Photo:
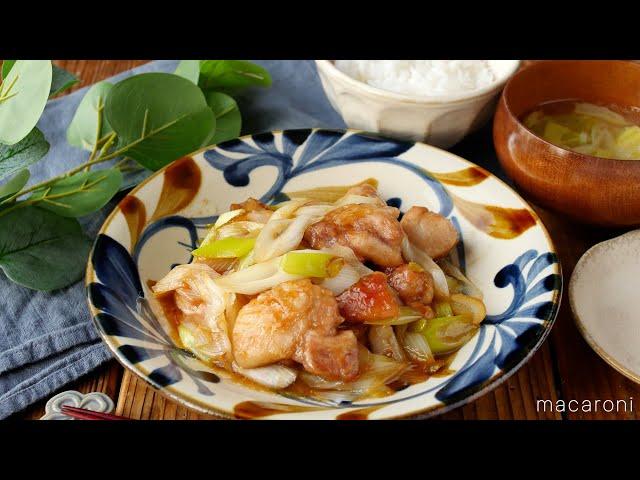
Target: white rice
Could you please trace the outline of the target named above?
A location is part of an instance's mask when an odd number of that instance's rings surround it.
[[[458,93],[469,93],[487,86],[496,81],[496,77],[487,60],[335,60],[336,67],[351,77],[375,87],[403,94],[426,96],[435,96]]]

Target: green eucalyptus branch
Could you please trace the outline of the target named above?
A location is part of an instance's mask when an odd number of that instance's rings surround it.
[[[9,252],[0,252],[0,268],[14,282],[40,290],[52,290],[66,286],[81,278],[90,243],[76,218],[95,212],[104,207],[123,186],[123,173],[160,169],[176,159],[205,146],[236,138],[241,131],[241,115],[232,93],[247,87],[267,87],[272,83],[269,74],[260,66],[242,60],[182,60],[175,74],[154,72],[134,75],[115,84],[103,80],[90,87],[78,106],[66,132],[69,144],[88,151],[87,160],[53,177],[27,187],[29,166],[45,156],[50,146],[36,125],[49,98],[56,95],[77,81],[72,75],[44,60],[16,60],[3,63],[0,85],[0,181],[11,178],[0,186],[0,243],[20,245],[21,257]],[[35,259],[47,254],[38,241],[40,237],[65,245],[69,242],[75,246],[68,255],[59,255],[42,264],[23,261],[25,251]],[[10,227],[20,222],[20,236]],[[110,161],[106,168],[96,169],[91,167]],[[168,97],[179,99],[178,103],[166,101]],[[15,97],[8,109],[5,101]]]

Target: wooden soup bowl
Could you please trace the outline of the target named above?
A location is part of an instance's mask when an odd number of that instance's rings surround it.
[[[573,99],[605,105],[614,104],[625,107],[640,107],[640,64],[629,61],[540,61],[522,69],[509,80],[501,96],[494,119],[493,134],[494,143],[501,165],[525,195],[540,205],[565,214],[575,220],[592,225],[614,227],[640,226],[640,161],[604,159],[570,151],[549,143],[528,130],[519,120],[543,102]]]

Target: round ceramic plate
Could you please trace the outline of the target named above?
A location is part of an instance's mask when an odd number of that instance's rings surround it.
[[[243,137],[181,159],[152,176],[126,196],[105,222],[93,247],[86,276],[89,305],[98,331],[119,361],[165,395],[196,410],[228,417],[294,419],[393,418],[436,415],[469,401],[493,388],[516,371],[537,349],[551,329],[558,307],[562,282],[559,263],[546,230],[531,208],[510,188],[482,168],[449,153],[424,144],[398,142],[359,132],[305,129],[273,132]],[[379,182],[379,193],[390,204],[402,209],[421,204],[450,218],[462,238],[454,255],[460,267],[483,292],[488,314],[477,334],[457,353],[446,375],[436,376],[386,397],[338,404],[301,397],[294,398],[248,387],[222,372],[212,370],[175,346],[162,325],[149,286],[164,276],[174,265],[189,262],[191,251],[220,212],[251,196],[266,202],[281,201],[289,194],[317,187],[355,184],[373,177]]]
[[[637,273],[640,266],[640,230],[634,230],[595,245],[585,252],[575,266],[569,284],[568,295],[576,326],[589,345],[607,363],[631,380],[640,384],[640,352],[638,348],[640,341],[640,329],[638,325],[637,309],[633,303],[637,296]]]

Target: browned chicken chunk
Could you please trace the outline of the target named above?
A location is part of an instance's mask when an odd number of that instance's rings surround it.
[[[430,274],[415,264],[403,264],[390,271],[388,275],[389,283],[398,294],[405,304],[417,302],[428,304],[432,302],[434,293],[433,280]]]
[[[261,202],[253,198],[250,198],[243,202],[236,204],[231,204],[230,210],[245,209],[244,213],[234,218],[233,221],[250,221],[260,223],[266,223],[274,212]]]
[[[399,212],[398,208],[365,204],[350,204],[331,211],[325,215],[323,219],[309,226],[305,233],[305,240],[313,249],[319,249],[337,244],[351,248],[360,259],[369,260],[381,266],[396,266],[402,263],[401,246],[404,235],[397,219]]]
[[[426,207],[412,206],[405,214],[400,223],[409,240],[417,247],[424,251],[431,257],[435,259],[446,256],[450,251],[458,242],[458,235],[456,230],[452,223],[446,218],[434,212],[429,211]]]
[[[427,316],[430,316],[431,310],[429,306],[433,300],[434,292],[433,280],[432,276],[418,265],[412,263],[401,265],[393,269],[388,269],[388,279],[389,283],[398,294],[402,300],[406,305],[416,309]]]
[[[331,291],[313,284],[309,279],[302,279],[283,283],[261,294],[241,308],[235,321],[232,336],[232,341],[235,360],[241,368],[255,368],[288,359],[292,359],[302,364],[307,371],[330,378],[348,380],[355,378],[358,373],[358,358],[357,341],[353,332],[346,330],[338,332],[336,327],[344,321],[339,313],[337,302]]]

